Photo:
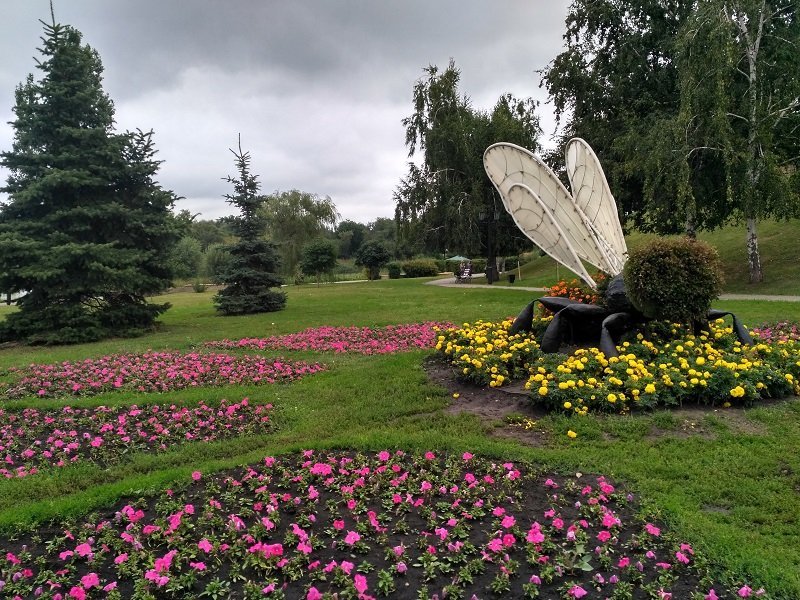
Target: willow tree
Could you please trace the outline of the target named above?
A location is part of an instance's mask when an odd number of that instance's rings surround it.
[[[699,4],[681,33],[679,45],[681,110],[677,122],[685,135],[681,145],[687,151],[683,159],[690,162],[702,157],[720,164],[725,176],[725,199],[736,215],[745,222],[748,269],[751,284],[764,281],[758,244],[757,221],[767,217],[790,217],[798,214],[798,194],[792,183],[800,165],[800,26],[797,0],[709,0]]]
[[[485,251],[491,260],[495,253],[511,253],[530,245],[501,206],[483,167],[483,152],[492,143],[503,141],[515,143],[535,151],[540,130],[534,102],[531,98],[519,99],[509,94],[501,96],[490,112],[473,108],[468,97],[459,92],[460,73],[452,60],[442,72],[434,65],[425,69],[426,76],[415,84],[413,95],[414,113],[402,121],[406,131],[406,142],[411,158],[419,150],[422,154],[421,164],[409,163],[409,172],[395,191],[396,215],[401,241],[419,251],[442,253],[445,248],[458,252],[477,255]]]

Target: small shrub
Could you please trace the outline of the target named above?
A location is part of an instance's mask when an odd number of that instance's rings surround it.
[[[407,277],[415,278],[416,277],[422,277],[435,276],[440,272],[435,261],[431,259],[413,259],[402,264],[402,267]]]
[[[206,285],[198,279],[197,279],[192,283],[192,288],[195,293],[204,293],[206,290]]]
[[[487,260],[484,258],[477,258],[471,259],[472,269],[472,273],[475,274],[484,273],[486,269],[487,264]]]
[[[628,296],[633,305],[647,317],[674,322],[686,323],[704,320],[713,300],[719,296],[723,281],[720,259],[715,249],[706,243],[688,238],[661,238],[632,251],[624,269],[624,280]]]
[[[395,261],[391,261],[393,262],[388,263],[387,267],[389,279],[398,279],[401,277],[402,267],[401,263]]]

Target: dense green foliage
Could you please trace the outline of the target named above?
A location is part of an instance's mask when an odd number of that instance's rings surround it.
[[[369,280],[380,279],[380,269],[389,263],[392,257],[388,249],[382,242],[376,241],[371,241],[362,244],[355,256],[355,265],[364,266],[367,270]]]
[[[719,257],[715,249],[704,242],[687,238],[660,238],[645,244],[631,251],[623,273],[628,296],[633,305],[647,317],[674,323],[702,322],[715,299],[719,296],[722,286],[722,275]]]
[[[386,266],[389,279],[400,279],[402,272],[402,263],[398,261],[390,261]]]
[[[199,277],[203,266],[204,256],[200,243],[195,238],[186,236],[180,239],[173,247],[170,252],[169,259],[170,268],[174,277],[182,279]]]
[[[452,61],[441,73],[434,65],[425,69],[426,78],[417,82],[414,89],[414,113],[403,121],[410,158],[418,149],[424,154],[423,165],[409,164],[409,173],[393,194],[396,204],[395,215],[400,227],[401,241],[409,245],[413,253],[443,254],[446,247],[451,252],[477,256],[483,255],[492,260],[495,255],[514,253],[531,245],[504,210],[483,168],[483,153],[489,145],[502,141],[515,143],[535,151],[538,146],[539,125],[532,98],[518,99],[509,94],[501,96],[491,111],[476,110],[458,88],[460,73]]]
[[[332,241],[324,239],[318,239],[306,244],[303,248],[299,266],[304,274],[314,275],[318,285],[322,275],[332,273],[337,263],[337,256],[335,244]]]
[[[250,172],[250,154],[242,151],[240,147],[238,152],[232,150],[239,174],[238,178],[228,176],[227,181],[233,185],[234,193],[225,196],[228,202],[237,207],[241,213],[235,223],[235,228],[239,238],[237,242],[227,247],[230,257],[225,269],[219,278],[225,286],[214,298],[214,303],[219,311],[227,315],[237,315],[277,311],[285,308],[286,296],[282,291],[274,289],[281,285],[282,281],[276,274],[279,266],[279,260],[274,246],[263,238],[264,222],[259,212],[266,198],[258,193],[260,186],[256,176]]]
[[[73,28],[54,24],[45,26],[39,68],[44,76],[36,82],[31,74],[16,90],[13,150],[0,153],[0,163],[11,172],[4,190],[11,197],[0,213],[0,290],[27,293],[19,302],[20,310],[8,318],[0,331],[0,340],[18,340],[33,343],[74,343],[118,335],[135,334],[152,327],[157,316],[169,306],[149,304],[145,297],[164,290],[172,277],[166,255],[177,238],[176,226],[170,212],[175,196],[154,181],[158,167],[151,133],[114,133],[114,105],[101,86],[102,63],[96,51],[82,43],[81,33]]]
[[[732,218],[747,221],[747,259],[751,283],[762,280],[756,223],[759,218],[797,216],[800,205],[797,182],[800,151],[800,80],[796,77],[800,24],[795,0],[717,0],[699,3],[686,0],[632,2],[575,0],[566,19],[565,48],[543,72],[543,81],[559,117],[568,117],[562,132],[562,142],[573,136],[583,137],[594,147],[608,175],[612,189],[629,224],[644,231],[694,234],[697,229],[713,229]]]
[[[296,190],[275,193],[267,196],[260,212],[265,221],[267,237],[277,245],[282,261],[283,273],[287,275],[294,274],[301,259],[302,250],[305,245],[316,238],[326,234],[334,227],[340,217],[331,198]]]
[[[415,278],[416,277],[425,277],[434,276],[438,274],[440,270],[435,261],[431,259],[415,259],[402,262],[402,268],[407,277]]]

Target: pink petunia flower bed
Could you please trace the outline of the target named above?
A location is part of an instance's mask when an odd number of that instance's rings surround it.
[[[69,395],[90,395],[120,389],[142,392],[162,392],[200,386],[263,384],[292,381],[325,369],[322,364],[252,356],[236,356],[214,353],[146,352],[139,354],[112,355],[75,362],[65,362],[54,364],[32,364],[27,367],[10,369],[11,376],[16,378],[4,392],[8,399],[32,395],[42,397]]]
[[[43,467],[61,467],[79,462],[91,461],[102,466],[108,466],[119,462],[122,457],[136,451],[159,452],[185,442],[210,442],[236,436],[267,433],[273,429],[270,417],[272,405],[251,404],[247,399],[235,403],[224,400],[217,406],[210,406],[203,402],[197,406],[155,405],[117,407],[111,408],[103,406],[85,409],[66,406],[57,410],[42,410],[27,408],[19,412],[0,410],[0,477],[10,478],[34,475]]]
[[[768,343],[775,343],[773,342],[800,340],[800,324],[789,321],[780,321],[772,323],[765,323],[752,328],[751,333],[761,341]]]
[[[310,328],[298,333],[262,338],[246,338],[238,340],[224,340],[205,343],[206,347],[219,348],[237,348],[258,349],[330,351],[341,353],[346,352],[370,355],[391,353],[419,349],[434,348],[436,341],[436,328],[448,328],[453,326],[448,323],[425,322],[413,324],[393,325],[382,327],[324,327]]]
[[[717,599],[766,595],[742,582],[729,590],[709,578],[705,561],[691,545],[672,539],[660,525],[636,519],[636,499],[603,476],[541,474],[532,465],[483,459],[468,453],[458,456],[383,451],[371,456],[348,453],[319,453],[309,450],[297,455],[265,458],[263,463],[212,476],[196,471],[183,483],[156,496],[124,499],[114,509],[47,530],[47,536],[24,530],[0,539],[0,594],[10,598],[46,597],[58,600],[94,598],[160,597],[263,598],[450,598],[600,598]]]

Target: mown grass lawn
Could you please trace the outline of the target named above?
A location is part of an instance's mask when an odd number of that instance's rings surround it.
[[[544,417],[537,425],[546,432],[544,445],[532,446],[492,436],[493,425],[470,415],[448,415],[441,410],[451,401],[447,393],[429,382],[421,365],[431,351],[414,351],[376,356],[305,352],[270,352],[261,354],[326,363],[328,370],[289,384],[212,387],[153,394],[120,391],[78,398],[56,399],[30,398],[0,401],[2,409],[113,406],[172,404],[186,406],[246,398],[274,405],[275,432],[176,445],[157,453],[136,452],[113,464],[81,463],[23,478],[0,480],[0,530],[7,535],[24,523],[48,522],[54,518],[78,517],[138,491],[161,489],[197,470],[207,474],[237,465],[260,462],[266,454],[280,455],[302,449],[376,451],[386,449],[454,451],[507,460],[528,460],[556,473],[599,473],[619,481],[642,497],[646,509],[708,557],[721,577],[765,587],[772,598],[800,598],[800,453],[800,403],[795,399],[745,410],[734,423],[711,410],[698,411],[696,419],[701,433],[685,432],[669,413],[631,416]],[[208,294],[174,294],[165,298],[174,305],[164,316],[161,330],[140,338],[54,348],[11,347],[0,350],[0,383],[12,379],[7,368],[147,350],[189,350],[206,341],[289,333],[321,325],[378,326],[411,322],[495,320],[515,314],[529,301],[531,293],[514,289],[495,290],[437,287],[410,280],[334,285],[291,287],[286,311],[247,317],[216,317]],[[717,307],[734,311],[749,325],[781,319],[800,320],[800,303],[762,302],[723,302]],[[569,428],[579,434],[573,441],[564,434]]]

